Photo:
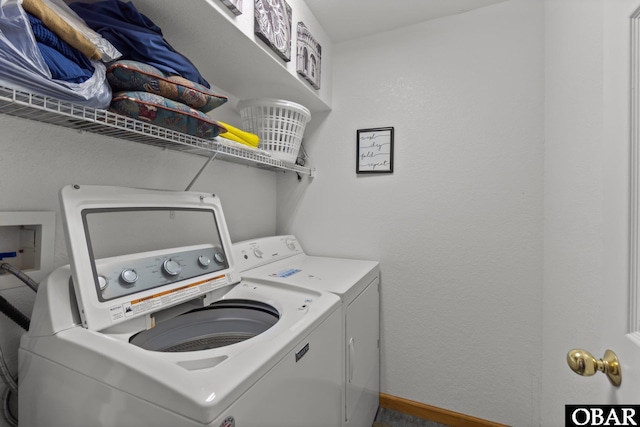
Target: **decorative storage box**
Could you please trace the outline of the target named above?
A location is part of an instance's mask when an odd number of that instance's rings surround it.
[[[306,107],[290,101],[271,99],[258,99],[254,100],[243,100],[238,103],[238,107],[242,120],[242,126],[244,130],[256,134],[260,137],[260,148],[270,152],[273,157],[288,162],[295,163],[306,125],[311,118],[310,112]]]

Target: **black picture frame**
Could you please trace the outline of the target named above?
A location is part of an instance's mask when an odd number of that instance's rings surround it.
[[[379,128],[357,129],[356,160],[356,173],[360,174],[393,173],[394,165],[394,127],[377,127]]]

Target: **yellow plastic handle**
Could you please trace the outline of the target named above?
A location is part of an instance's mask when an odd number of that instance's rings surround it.
[[[222,133],[221,136],[226,138],[230,135],[225,135],[228,133],[242,140],[237,142],[243,142],[249,145],[256,147],[259,145],[259,138],[257,135],[244,131],[224,122],[218,121],[221,125],[225,127],[228,131],[227,133]],[[230,138],[228,138],[234,140],[236,139]]]

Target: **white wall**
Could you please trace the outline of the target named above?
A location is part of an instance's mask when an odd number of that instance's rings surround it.
[[[130,186],[174,190],[184,190],[204,163],[206,158],[166,150],[0,115],[0,211],[24,211],[39,210],[56,212],[55,248],[54,261],[56,267],[69,263],[59,208],[58,193],[62,186],[75,183]],[[276,177],[272,172],[216,160],[202,174],[191,190],[217,194],[221,199],[233,241],[275,234],[276,225],[275,215]],[[7,357],[12,372],[17,373],[17,349],[21,329],[0,314],[0,346]],[[15,288],[0,293],[30,317],[34,293],[16,280]]]
[[[603,295],[600,289],[605,282],[602,273],[602,200],[603,195],[602,142],[603,51],[602,38],[603,9],[601,0],[546,2],[546,44],[547,57],[545,117],[546,121],[545,184],[545,231],[544,328],[545,344],[543,356],[542,425],[556,425],[564,421],[564,403],[583,403],[593,391],[586,382],[578,389],[571,372],[564,361],[565,353],[573,348],[583,348],[595,352],[605,351],[599,349],[603,337],[599,325],[602,319],[592,314],[599,312]],[[606,380],[598,390],[606,389]]]
[[[510,425],[538,425],[542,335],[543,137],[544,62],[543,3],[538,0],[513,0],[485,8],[334,46],[333,59],[333,112],[326,118],[314,117],[310,126],[316,130],[305,144],[319,175],[312,181],[299,183],[287,175],[278,179],[278,232],[296,233],[307,251],[314,254],[376,259],[382,263],[382,392]],[[356,128],[395,126],[395,173],[372,176],[355,175]]]

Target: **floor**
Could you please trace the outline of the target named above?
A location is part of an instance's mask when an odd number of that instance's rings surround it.
[[[445,425],[441,424],[402,413],[384,408],[380,408],[376,416],[373,427],[448,427]]]

